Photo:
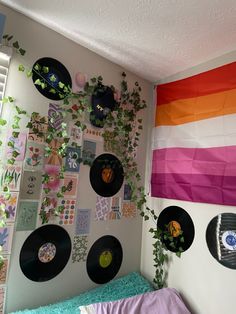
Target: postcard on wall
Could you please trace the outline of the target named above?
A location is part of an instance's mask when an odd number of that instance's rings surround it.
[[[46,117],[44,117],[37,113],[33,113],[31,116],[31,118],[30,122],[31,126],[29,129],[28,140],[40,143],[44,143],[45,141],[46,136],[48,127],[48,118]]]
[[[58,217],[54,215],[54,211],[58,204],[58,199],[56,195],[56,194],[52,195],[43,195],[41,204],[38,210],[40,211],[42,208],[45,212],[49,223],[58,223]],[[42,222],[40,216],[39,219],[39,223],[41,226]]]
[[[20,195],[21,199],[34,199],[36,200],[40,198],[42,183],[42,173],[38,171],[25,171],[24,170],[22,183],[20,189]]]
[[[8,270],[9,266],[9,261],[10,255],[4,255],[3,258],[3,263],[1,267],[0,265],[0,285],[5,285],[7,281]]]
[[[19,204],[18,212],[17,216],[16,229],[17,231],[21,231],[34,230],[36,226],[36,224],[38,212],[39,203],[38,202],[30,201],[20,201]]]
[[[76,227],[75,234],[78,235],[85,234],[89,234],[90,230],[90,223],[91,213],[91,209],[79,209],[77,210],[76,221]]]
[[[5,312],[5,307],[6,291],[6,287],[2,286],[1,288],[0,286],[0,314],[4,314]]]
[[[62,156],[59,154],[58,149],[60,149],[63,143],[63,140],[61,139],[53,139],[48,145],[51,150],[51,151],[50,155],[46,158],[45,159],[45,164],[55,165],[56,166],[62,166]]]
[[[97,196],[96,201],[96,205],[95,220],[106,220],[110,211],[110,198],[103,197],[99,196]]]
[[[75,235],[74,238],[73,242],[72,255],[72,262],[85,262],[86,260],[88,249],[88,236],[81,236]]]
[[[131,202],[123,202],[122,211],[122,216],[124,216],[126,218],[135,218],[137,213],[137,209],[135,203]]]
[[[121,217],[121,198],[119,197],[112,197],[111,200],[111,206],[110,211],[108,215],[108,219],[114,220],[115,219],[120,219]]]
[[[36,142],[30,141],[28,141],[26,149],[26,153],[24,166],[25,170],[38,171],[42,170],[44,162],[44,158],[45,146],[42,144]]]
[[[2,189],[6,186],[8,186],[11,192],[12,191],[19,191],[20,185],[21,176],[22,172],[22,164],[20,163],[16,163],[13,165],[7,165],[3,168],[1,173],[0,184]],[[11,182],[9,183],[8,181],[10,178]]]
[[[61,131],[62,130],[63,116],[63,110],[61,106],[57,104],[50,103],[49,105],[48,114],[48,123],[49,127],[50,127],[57,131]]]
[[[5,226],[0,228],[0,244],[2,247],[2,253],[6,254],[10,254],[11,250],[13,234],[14,230],[14,224],[7,223]]]
[[[79,147],[67,147],[65,161],[65,171],[72,172],[79,172],[81,159],[81,148]]]
[[[97,128],[95,128],[87,124],[86,123],[86,128],[83,132],[83,135],[84,139],[91,140],[96,142],[96,141],[100,142],[103,141],[102,130]]]
[[[65,197],[75,197],[77,196],[78,182],[78,175],[70,174],[64,176],[64,181],[63,185],[67,187],[67,191],[64,194]]]
[[[61,185],[62,185],[62,181],[60,178],[60,166],[49,165],[45,165],[44,169],[46,174],[50,177],[49,178],[48,182],[43,184],[43,188],[50,189],[50,193],[56,193],[58,192]]]
[[[9,222],[14,222],[16,217],[16,213],[17,207],[18,197],[19,193],[17,192],[12,192],[9,194],[2,192],[0,192],[0,202],[1,206],[2,204],[4,205],[7,218],[6,221]]]
[[[60,201],[60,205],[62,205],[64,206],[64,210],[62,212],[59,216],[59,224],[62,225],[72,225],[74,222],[75,217],[75,213],[76,199],[64,199]]]
[[[13,151],[14,151],[18,153],[18,156],[14,159],[17,161],[23,161],[25,156],[25,149],[27,134],[25,133],[19,133],[18,137],[14,137],[12,133],[15,130],[8,132],[7,143],[9,142],[13,143],[14,147],[14,148],[11,147],[7,145],[6,154],[6,158],[8,159],[12,158],[12,155]]]
[[[96,143],[91,141],[85,140],[84,139],[82,154],[82,159],[84,164],[92,164],[92,163],[96,156]]]
[[[75,124],[74,126],[74,122],[70,122],[69,124],[69,128],[68,133],[70,140],[69,139],[69,144],[72,144],[73,142],[77,144],[77,146],[82,146],[83,136],[83,132],[81,128],[76,126]]]

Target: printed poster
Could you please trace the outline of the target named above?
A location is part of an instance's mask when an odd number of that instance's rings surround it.
[[[3,256],[3,263],[1,267],[0,268],[0,285],[5,285],[7,280],[8,269],[9,265],[9,255],[5,255],[7,256]]]
[[[74,238],[73,242],[72,255],[72,262],[86,262],[86,259],[88,251],[88,237],[86,236],[81,236],[75,235]]]
[[[80,147],[67,147],[65,161],[65,171],[72,172],[79,172],[81,159],[81,151]]]
[[[48,164],[56,166],[62,166],[62,156],[59,154],[58,149],[61,148],[62,143],[63,145],[63,140],[61,139],[53,139],[48,145],[51,150],[51,151],[50,155],[46,158],[45,159],[45,164]]]
[[[111,200],[111,207],[110,211],[108,215],[108,219],[114,220],[115,219],[120,219],[121,217],[121,213],[120,209],[121,205],[121,198],[119,197],[112,197]]]
[[[31,122],[32,126],[33,127],[29,128],[28,140],[40,143],[44,143],[45,141],[46,135],[48,128],[48,118],[46,117],[41,116],[38,114],[33,114],[31,117],[30,124]]]
[[[135,203],[131,202],[123,202],[122,211],[122,216],[124,216],[126,218],[135,218],[137,213],[137,209]]]
[[[29,140],[26,149],[25,163],[24,166],[25,170],[38,171],[42,170],[44,162],[44,158],[45,146],[42,144],[36,142],[30,141]]]
[[[38,202],[30,201],[20,201],[18,210],[16,227],[16,231],[22,231],[33,230],[36,228],[36,224],[38,212],[38,208],[39,206]]]
[[[42,183],[42,173],[37,171],[37,172],[28,171],[24,171],[23,175],[23,179],[20,190],[20,195],[21,199],[38,199],[40,198]]]
[[[69,125],[69,132],[68,130],[69,137],[70,139],[69,144],[72,144],[73,142],[77,144],[77,146],[82,146],[83,138],[83,132],[81,128],[76,126],[75,124],[74,126],[74,122],[70,122]]]
[[[75,213],[76,199],[63,199],[62,201],[61,199],[60,205],[62,205],[65,207],[63,211],[59,216],[59,224],[62,225],[72,225],[74,222],[75,217]]]
[[[7,144],[9,141],[14,143],[14,148],[11,147],[7,145],[6,154],[6,159],[8,159],[12,158],[12,152],[15,151],[19,154],[15,159],[17,161],[23,161],[25,156],[25,149],[27,134],[25,133],[19,133],[18,137],[17,138],[12,135],[12,132],[14,132],[14,130],[13,130],[8,133]]]
[[[6,288],[4,287],[0,287],[0,314],[4,314],[5,312],[5,304],[6,292]]]
[[[57,131],[61,131],[63,129],[61,128],[63,121],[63,110],[61,106],[57,104],[50,103],[49,105],[48,116],[48,123],[49,127],[50,127]]]
[[[60,171],[61,167],[60,166],[50,165],[45,165],[44,169],[46,174],[48,174],[49,178],[48,182],[43,184],[43,188],[48,189],[50,189],[50,193],[57,193],[59,190],[62,183],[62,181],[60,178]]]
[[[92,164],[92,163],[96,156],[96,143],[91,141],[85,140],[84,139],[82,155],[82,159],[84,164]]]
[[[103,197],[99,196],[97,196],[96,201],[96,205],[95,220],[106,220],[110,211],[110,198]]]
[[[2,246],[2,253],[6,254],[10,254],[11,250],[12,243],[12,239],[14,230],[14,225],[12,224],[6,224],[6,226],[0,228],[0,246]]]
[[[78,235],[85,234],[89,234],[90,230],[90,223],[91,213],[91,209],[78,209],[77,213],[76,222],[76,227],[75,234]]]
[[[64,178],[64,187],[65,185],[68,189],[64,194],[65,197],[75,197],[77,196],[78,180],[78,176],[76,175],[71,174],[69,175],[65,175]]]
[[[9,187],[10,191],[19,191],[20,186],[20,182],[21,178],[22,168],[21,164],[16,164],[12,165],[6,165],[3,169],[1,173],[0,184],[2,189],[4,189],[4,187]],[[11,177],[12,179],[10,183],[8,183],[8,178]]]
[[[6,194],[7,193],[0,192],[0,204],[3,204],[5,207],[5,212],[7,217],[6,221],[9,222],[14,222],[16,217],[17,204],[18,200],[18,192],[11,192],[10,195]]]

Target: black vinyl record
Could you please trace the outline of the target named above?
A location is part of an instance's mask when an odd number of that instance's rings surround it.
[[[47,225],[39,228],[32,232],[25,241],[21,249],[19,261],[20,261],[20,266],[22,271],[27,278],[33,281],[40,282],[46,281],[51,279],[58,275],[62,271],[66,265],[70,256],[71,250],[71,241],[69,235],[65,229],[57,225]]]
[[[111,154],[106,153],[100,155],[94,160],[92,165],[90,169],[90,182],[92,187],[97,194],[104,197],[110,197],[116,194],[120,189],[123,183],[124,178],[124,174],[122,165],[118,158]]]
[[[115,277],[119,270],[123,259],[123,254],[122,247],[118,239],[111,235],[107,235],[98,239],[91,247],[87,257],[87,273],[91,280],[98,284],[102,284],[107,282],[111,280]]]
[[[212,219],[209,223],[206,232],[206,240],[208,248],[212,256],[222,265],[231,269],[236,269],[236,214],[230,213],[222,213]]]
[[[163,234],[162,240],[165,245],[167,249],[173,252],[178,252],[180,247],[185,251],[190,247],[193,241],[195,233],[194,225],[192,220],[189,214],[185,210],[180,207],[176,206],[169,206],[162,210],[158,218],[157,225],[158,228],[163,231],[169,231],[167,230],[173,226],[176,228],[171,231],[172,236],[176,238],[176,244],[174,248],[170,245],[171,243],[169,239],[165,239]],[[181,240],[182,236],[184,239],[183,243]]]
[[[64,98],[65,97],[60,97],[59,93],[60,91],[63,95],[63,91],[64,90],[59,87],[59,82],[63,83],[67,87],[72,87],[72,82],[71,77],[68,71],[64,65],[57,60],[52,58],[46,57],[45,57],[36,61],[32,69],[33,73],[32,77],[34,84],[34,85],[41,94],[49,99],[54,100],[60,100]],[[35,81],[38,79],[43,80],[46,84],[46,88],[43,88],[39,85],[35,84]],[[48,69],[48,73],[44,73],[42,69],[44,68],[42,67],[47,67]],[[58,91],[57,93],[53,93],[49,91],[52,89],[54,89]],[[39,65],[40,69],[38,70],[35,69],[36,65]],[[53,81],[50,79],[53,75]]]

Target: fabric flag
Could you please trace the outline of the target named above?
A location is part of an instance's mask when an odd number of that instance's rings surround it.
[[[223,66],[191,77],[157,86],[157,102],[155,127],[153,131],[153,157],[151,183],[151,190],[152,196],[156,197],[206,203],[229,205],[236,205],[236,74],[236,61]]]

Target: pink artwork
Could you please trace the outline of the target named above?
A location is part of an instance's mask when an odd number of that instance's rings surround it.
[[[4,205],[7,218],[7,222],[13,222],[15,221],[17,205],[18,197],[18,193],[16,192],[11,192],[9,196],[5,193],[1,192],[0,195],[0,205]]]
[[[59,166],[51,165],[45,165],[44,170],[45,168],[45,173],[49,175],[49,181],[46,183],[44,183],[43,188],[50,189],[50,192],[58,192],[61,185],[60,172],[60,168]]]
[[[12,152],[15,151],[19,154],[15,159],[17,161],[23,161],[25,156],[25,152],[26,140],[27,136],[26,133],[20,133],[16,139],[12,134],[13,131],[10,131],[8,135],[7,142],[7,143],[10,142],[14,143],[14,148],[7,146],[6,155],[7,155],[6,157],[7,159],[12,158]]]
[[[72,174],[70,175],[65,175],[64,178],[64,186],[68,187],[68,189],[64,194],[64,196],[69,197],[76,197],[77,193],[78,180],[78,176],[76,175],[72,175]]]

